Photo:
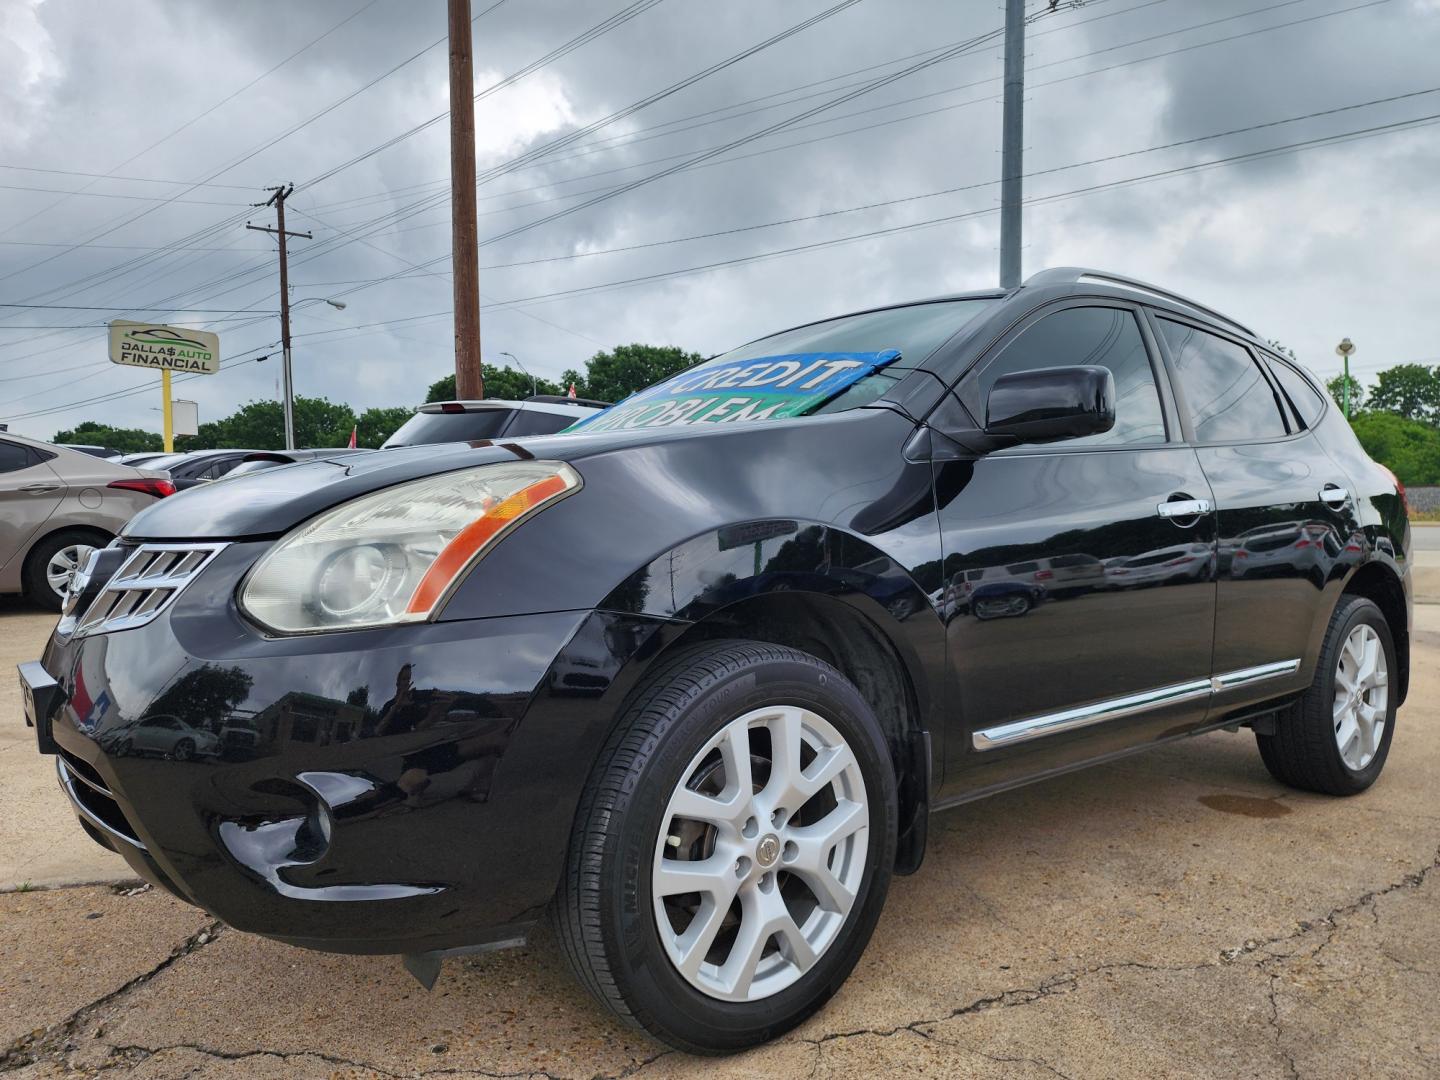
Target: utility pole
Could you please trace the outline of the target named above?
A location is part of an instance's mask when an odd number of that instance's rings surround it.
[[[1023,138],[1025,20],[1024,0],[1006,0],[1003,109],[1000,262],[1000,286],[1007,289],[1018,286],[1021,282]]]
[[[448,0],[449,30],[450,114],[452,193],[452,255],[456,390],[457,399],[481,399],[484,393],[481,352],[474,116],[470,0]]]
[[[286,231],[285,226],[285,200],[294,191],[294,184],[290,184],[265,189],[273,193],[265,203],[252,204],[258,206],[274,206],[277,214],[277,228],[256,226],[247,222],[246,228],[275,235],[278,241],[280,290],[280,311],[282,327],[283,406],[285,443],[286,450],[296,449],[294,427],[290,311],[288,283],[287,237],[314,238],[310,232]]]

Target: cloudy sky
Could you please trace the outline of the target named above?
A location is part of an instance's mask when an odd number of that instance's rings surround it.
[[[294,181],[288,226],[314,235],[292,243],[296,390],[364,407],[419,402],[428,383],[451,370],[445,0],[0,0],[0,305],[0,327],[0,422],[41,438],[87,418],[158,429],[157,376],[107,363],[103,324],[113,317],[161,319],[220,332],[223,373],[179,382],[175,395],[198,399],[203,420],[277,393],[279,333],[274,242],[243,224],[274,224],[264,187]],[[993,285],[997,279],[1000,61],[998,0],[862,0],[638,110],[630,107],[830,10],[838,0],[588,0],[474,0],[484,355],[516,354],[536,374],[553,377],[616,342],[671,344],[709,354],[786,325],[877,303]],[[1025,272],[1077,263],[1150,279],[1233,313],[1328,375],[1340,336],[1356,340],[1358,373],[1440,356],[1435,272],[1440,245],[1440,0],[1096,0],[1051,14],[1036,0],[1028,45]],[[779,129],[628,191],[626,186],[778,125]]]

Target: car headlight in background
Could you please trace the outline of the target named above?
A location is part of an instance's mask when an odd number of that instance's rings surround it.
[[[250,617],[268,629],[285,634],[358,628],[425,620],[433,614],[476,559],[526,517],[581,486],[575,470],[560,462],[529,461],[480,466],[400,484],[353,500],[325,512],[284,536],[258,563],[240,590],[240,605]]]

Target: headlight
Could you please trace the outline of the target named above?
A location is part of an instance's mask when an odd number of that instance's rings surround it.
[[[367,627],[428,619],[483,552],[524,518],[581,486],[580,476],[564,463],[532,461],[480,466],[402,484],[350,501],[320,515],[284,536],[255,567],[240,590],[240,604],[246,613],[265,628],[285,634]]]

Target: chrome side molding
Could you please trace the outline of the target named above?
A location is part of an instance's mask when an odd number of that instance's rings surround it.
[[[976,751],[986,751],[1137,714],[1161,706],[1208,697],[1219,692],[1297,673],[1301,662],[1299,658],[1265,664],[1172,685],[1057,712],[1006,723],[972,733],[972,745]]]

